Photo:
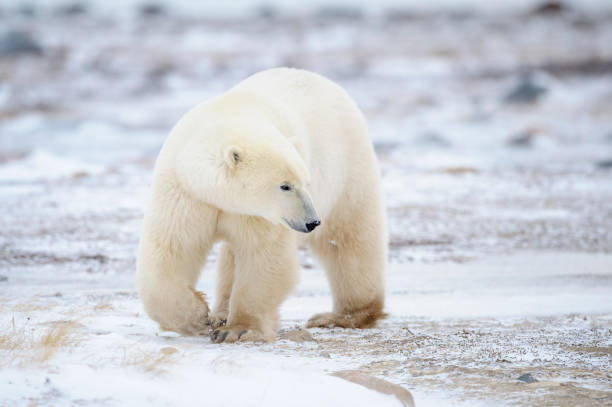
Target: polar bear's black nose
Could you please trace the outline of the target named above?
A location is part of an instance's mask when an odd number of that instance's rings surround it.
[[[306,224],[306,229],[307,227],[308,232],[310,232],[316,228],[316,227],[320,225],[320,220],[316,220],[311,222],[310,222]]]

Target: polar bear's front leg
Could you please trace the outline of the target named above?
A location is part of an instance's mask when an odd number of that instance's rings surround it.
[[[280,238],[272,239],[268,236],[257,242],[248,247],[232,248],[235,255],[235,279],[231,293],[229,305],[229,312],[226,326],[219,327],[211,333],[211,338],[215,343],[241,341],[274,341],[276,337],[276,331],[278,323],[278,309],[283,300],[287,297],[297,282],[299,266],[297,252],[297,244],[293,231],[283,231]],[[267,243],[262,243],[263,239],[267,239]]]
[[[200,275],[200,271],[215,240],[218,210],[202,202],[194,200],[174,179],[172,174],[156,170],[151,201],[145,215],[139,248],[137,271],[137,288],[147,314],[165,330],[169,330],[188,335],[206,334],[209,328],[207,325],[209,310],[203,294],[194,289]]]
[[[226,324],[229,311],[229,306],[234,278],[235,266],[234,255],[228,243],[223,243],[220,250],[217,271],[216,298],[213,311],[209,316],[209,325],[214,329]]]
[[[137,284],[138,291],[147,313],[152,319],[159,323],[161,329],[173,331],[186,335],[199,335],[206,334],[210,328],[207,326],[209,310],[204,294],[195,290],[195,285],[199,276],[200,270],[208,252],[208,247],[201,247],[200,250],[187,252],[182,248],[161,247],[144,232],[141,241],[138,263]]]

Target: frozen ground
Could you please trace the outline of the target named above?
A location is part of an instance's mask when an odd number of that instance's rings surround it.
[[[395,400],[321,374],[347,369],[360,370],[406,386],[412,391],[418,406],[477,406],[518,405],[545,406],[610,405],[610,354],[612,347],[610,254],[546,253],[523,253],[460,264],[442,262],[433,264],[391,265],[388,277],[390,318],[374,330],[312,329],[309,336],[295,330],[311,315],[330,306],[323,273],[317,269],[305,269],[297,292],[282,308],[281,340],[274,344],[215,345],[206,338],[186,338],[158,331],[155,324],[142,315],[141,306],[133,290],[131,273],[118,271],[97,272],[66,270],[53,262],[54,275],[40,266],[13,268],[3,289],[0,391],[5,405],[137,404],[174,405],[302,405],[399,405]],[[202,281],[201,288],[210,293],[213,287],[210,272]],[[529,372],[537,382],[527,384],[516,379]]]
[[[467,405],[595,406],[612,404],[612,131],[612,9],[594,1],[569,3],[570,8],[545,8],[535,13],[532,1],[509,2],[511,11],[478,13],[473,9],[434,12],[395,4],[371,13],[346,6],[291,13],[272,7],[256,8],[257,18],[215,16],[129,2],[111,10],[55,1],[18,6],[0,1],[0,314],[0,404],[5,405],[178,405],[399,405],[397,401],[324,374],[354,368],[403,385],[412,391],[418,406]],[[304,252],[301,284],[283,307],[281,341],[264,345],[214,345],[206,338],[184,338],[161,332],[144,315],[133,288],[135,249],[154,158],[170,126],[192,105],[223,90],[257,70],[280,65],[298,66],[324,73],[341,83],[365,110],[382,169],[391,235],[388,281],[388,319],[373,330],[310,330],[309,334],[296,330],[311,314],[328,309],[331,301],[321,268]],[[213,297],[215,254],[205,268],[200,287]],[[516,379],[527,372],[537,380],[531,384]]]

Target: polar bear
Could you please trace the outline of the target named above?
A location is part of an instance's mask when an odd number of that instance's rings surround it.
[[[147,313],[163,329],[190,335],[211,333],[212,342],[233,342],[238,340],[273,341],[276,334],[279,307],[298,281],[298,245],[308,245],[325,268],[333,296],[333,312],[314,315],[307,323],[308,327],[372,327],[384,314],[384,275],[387,253],[387,235],[379,170],[364,118],[356,105],[342,88],[318,74],[292,68],[275,68],[257,73],[223,94],[197,106],[182,117],[172,130],[161,150],[155,165],[151,199],[145,215],[138,256],[137,287]],[[211,247],[221,240],[215,307],[210,313],[204,294],[194,288]]]

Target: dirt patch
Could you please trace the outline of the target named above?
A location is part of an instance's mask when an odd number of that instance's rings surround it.
[[[414,401],[410,392],[404,388],[388,381],[365,374],[359,371],[346,370],[332,373],[332,375],[363,386],[381,393],[393,395],[406,407],[414,407]]]
[[[0,256],[0,264],[4,263],[12,265],[35,265],[50,264],[73,263],[95,262],[101,265],[105,264],[109,261],[108,257],[102,254],[81,254],[74,256],[62,256],[54,253],[40,252],[31,252],[15,250],[3,250],[3,252]]]
[[[610,358],[612,327],[612,321],[604,316],[568,315],[556,317],[515,320],[426,321],[384,322],[378,329],[364,330],[340,329],[311,329],[312,336],[318,345],[314,348],[296,343],[295,348],[302,354],[318,358],[322,357],[345,361],[355,370],[368,375],[391,378],[395,382],[415,391],[444,390],[463,400],[484,400],[515,405],[543,406],[612,405],[612,393],[608,387],[612,379]],[[530,384],[518,379],[527,374],[534,378]]]
[[[279,339],[286,340],[299,343],[304,342],[310,342],[315,341],[309,331],[305,329],[300,327],[296,327],[295,329],[287,330],[280,331],[278,335]]]

